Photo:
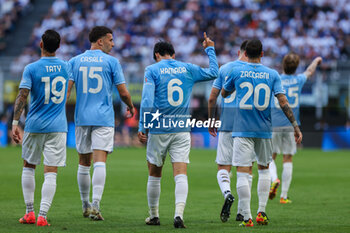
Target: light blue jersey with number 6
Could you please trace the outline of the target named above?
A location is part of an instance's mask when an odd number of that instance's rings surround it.
[[[271,100],[273,95],[284,94],[285,92],[281,84],[281,79],[279,75],[276,71],[258,63],[247,63],[247,64],[233,70],[229,76],[226,83],[224,85],[224,89],[230,92],[236,89],[236,104],[237,108],[234,113],[234,118],[233,137],[272,138],[271,109]]]
[[[75,110],[75,122],[76,126],[97,126],[114,127],[114,121],[115,121],[112,97],[113,86],[125,83],[125,81],[121,66],[117,59],[99,50],[87,50],[87,51],[73,58],[69,61],[72,69],[72,76],[71,80],[75,82],[76,94],[77,96]]]
[[[200,66],[188,63],[177,61],[173,59],[164,59],[150,66],[146,67],[144,81],[140,112],[139,131],[146,132],[146,124],[150,123],[153,127],[149,127],[150,133],[155,134],[159,134],[185,132],[188,132],[192,129],[186,124],[186,120],[190,118],[189,111],[190,99],[193,85],[198,82],[211,80],[217,78],[219,68],[217,62],[214,47],[207,47],[205,50],[209,58],[209,68],[201,68]],[[157,115],[152,114],[152,118],[149,123],[146,118],[151,115],[153,110],[158,110]]]
[[[65,108],[66,97],[68,81],[70,73],[69,64],[55,57],[43,57],[39,60],[30,64],[25,67],[19,88],[30,89],[31,98],[29,110],[25,124],[25,131],[31,133],[42,133],[63,132],[67,132],[67,122]]]

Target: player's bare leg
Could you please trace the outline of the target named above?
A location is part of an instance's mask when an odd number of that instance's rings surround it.
[[[89,154],[79,154],[79,164],[77,174],[77,179],[82,203],[83,215],[85,217],[89,217],[91,211],[90,194],[90,187],[91,183],[90,170],[92,157],[92,153],[87,153]]]
[[[249,184],[249,177],[251,169],[251,166],[247,167],[243,167],[239,166],[237,168],[237,185],[236,183],[237,192],[240,203],[241,213],[243,216],[243,222],[239,225],[242,226],[253,226],[252,220],[251,209],[250,211],[251,192]]]
[[[34,211],[34,202],[35,182],[35,171],[36,165],[30,164],[26,161],[24,160],[22,175],[22,189],[23,193],[24,201],[26,205],[26,214],[20,219],[19,220],[20,223],[25,224],[34,224],[36,221]]]
[[[104,219],[101,214],[100,209],[100,203],[104,189],[106,176],[106,169],[107,151],[99,150],[93,150],[93,155],[94,169],[92,179],[92,210],[90,214],[90,218],[93,220],[104,220]]]
[[[259,175],[258,182],[258,188],[257,190],[259,199],[259,203],[258,214],[256,218],[257,223],[261,225],[267,225],[268,223],[268,218],[266,214],[266,207],[269,195],[270,183],[269,165],[265,166],[261,165],[258,164],[258,171]]]
[[[46,216],[48,211],[50,207],[55,194],[56,188],[57,168],[58,167],[50,166],[46,166],[45,164],[44,169],[44,174],[45,178],[44,181],[42,188],[42,194],[41,199],[40,210],[37,221],[37,225],[40,226],[49,226],[48,221],[47,223]]]
[[[231,193],[230,181],[230,177],[231,165],[222,165],[218,164],[218,168],[217,179],[220,189],[224,197],[225,201],[220,214],[220,218],[222,222],[226,222],[230,216],[230,210],[232,205],[234,201],[234,197]]]
[[[149,210],[149,217],[147,217],[145,221],[147,225],[160,225],[159,214],[159,202],[161,187],[160,185],[162,172],[162,167],[158,167],[155,165],[148,162],[147,161],[148,165],[149,175],[148,179],[147,188],[147,195]]]
[[[173,169],[173,173],[175,181],[175,208],[174,223],[174,227],[177,228],[186,228],[183,221],[183,215],[186,203],[188,192],[187,168],[187,163],[179,162],[174,162],[173,164],[172,162]]]
[[[291,199],[290,201],[288,197],[288,192],[292,178],[292,173],[293,167],[292,158],[293,156],[289,154],[285,154],[287,155],[283,155],[283,162],[282,181],[282,188],[281,192],[280,203],[285,204],[291,203]]]

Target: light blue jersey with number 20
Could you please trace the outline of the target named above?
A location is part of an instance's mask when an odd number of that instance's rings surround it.
[[[234,124],[232,136],[235,137],[272,138],[271,112],[271,102],[272,96],[282,93],[285,93],[281,84],[281,79],[277,71],[271,69],[258,63],[247,63],[247,64],[233,70],[229,76],[226,83],[224,85],[224,89],[229,92],[230,92],[236,89],[236,108],[234,114]]]

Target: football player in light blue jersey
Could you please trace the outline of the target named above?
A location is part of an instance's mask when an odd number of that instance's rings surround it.
[[[174,60],[175,56],[175,52],[173,46],[167,42],[159,42],[155,45],[153,54],[157,63],[147,67],[145,71],[145,77],[140,111],[139,138],[144,144],[147,140],[146,129],[149,122],[155,125],[150,127],[147,148],[147,157],[149,172],[147,188],[147,195],[150,215],[146,220],[146,225],[159,225],[159,210],[160,185],[162,169],[167,152],[170,154],[175,182],[175,205],[174,228],[185,228],[183,220],[183,215],[188,192],[187,167],[191,142],[190,133],[190,127],[183,125],[156,128],[155,122],[161,123],[163,119],[167,119],[170,117],[173,122],[179,122],[188,119],[190,97],[193,85],[198,82],[211,80],[217,78],[218,72],[218,66],[214,48],[214,42],[209,39],[204,32],[204,37],[203,46],[209,58],[209,68],[205,69],[195,65]],[[146,117],[150,109],[157,109],[156,113],[152,113],[152,118],[148,123]]]
[[[272,99],[272,105],[277,104],[272,109],[272,118],[273,134],[272,138],[273,148],[272,161],[269,167],[272,182],[269,197],[272,200],[276,195],[277,189],[280,184],[277,174],[277,168],[274,161],[277,155],[277,154],[283,153],[282,189],[280,199],[280,203],[284,204],[291,203],[291,201],[288,197],[288,192],[292,178],[292,171],[293,167],[292,162],[292,157],[296,152],[296,144],[293,135],[293,127],[282,111],[279,107],[277,99]],[[307,79],[314,74],[317,67],[322,61],[321,57],[316,57],[303,74],[295,75],[295,72],[299,64],[299,56],[294,53],[289,53],[283,59],[283,69],[284,73],[281,75],[282,85],[286,91],[286,95],[292,109],[298,125],[300,125],[299,114],[299,101],[302,88]]]
[[[271,140],[272,134],[270,101],[273,95],[277,96],[280,105],[286,115],[294,127],[296,140],[299,144],[302,139],[302,135],[293,114],[283,90],[279,74],[274,70],[262,65],[260,61],[263,54],[261,40],[253,39],[248,42],[246,48],[246,54],[248,58],[248,63],[232,71],[227,80],[222,91],[222,96],[226,97],[236,90],[236,108],[234,114],[234,123],[232,136],[234,137],[233,158],[233,165],[237,167],[237,192],[241,202],[242,214],[245,217],[240,226],[248,227],[253,225],[250,207],[251,191],[249,187],[249,172],[251,168],[254,157],[256,157],[259,175],[258,182],[259,210],[256,219],[257,223],[264,225],[268,224],[268,219],[265,210],[269,194],[270,178],[268,167],[272,159],[272,144]]]
[[[218,165],[217,180],[221,191],[225,199],[220,215],[221,221],[226,222],[230,216],[230,210],[235,198],[231,195],[230,178],[230,174],[232,165],[233,153],[233,141],[232,134],[233,126],[234,102],[236,93],[235,92],[226,98],[221,100],[221,111],[220,115],[221,127],[218,129],[214,127],[209,127],[209,132],[213,137],[217,137],[217,130],[219,131],[217,151],[216,162]],[[245,64],[249,60],[245,54],[245,48],[248,41],[246,39],[241,45],[238,54],[238,60],[227,63],[219,68],[219,77],[214,81],[208,103],[208,114],[209,118],[215,118],[215,110],[218,97],[225,82],[232,70]],[[243,221],[243,217],[240,213],[240,202],[238,201],[237,215],[236,220],[239,221]],[[249,180],[250,187],[252,180],[252,176],[250,173]]]
[[[43,35],[40,43],[41,53],[41,59],[25,67],[20,85],[20,91],[15,103],[12,127],[13,138],[16,143],[22,142],[22,138],[18,126],[18,121],[27,102],[27,98],[30,92],[31,96],[29,111],[26,119],[23,140],[22,147],[22,157],[24,160],[24,165],[22,173],[22,187],[24,199],[26,206],[26,214],[19,221],[24,224],[33,224],[37,222],[37,226],[45,226],[49,225],[46,219],[47,213],[51,205],[56,189],[57,167],[61,167],[65,166],[66,158],[66,144],[67,124],[65,107],[67,88],[70,71],[69,64],[55,57],[55,53],[59,46],[60,42],[60,36],[55,30],[47,30]],[[39,216],[36,221],[34,211],[35,171],[36,165],[40,165],[42,153],[44,156],[44,182],[42,188],[42,193]]]
[[[69,62],[72,67],[73,78],[69,80],[68,97],[74,83],[77,96],[75,109],[76,139],[76,146],[79,156],[79,163],[77,175],[79,189],[81,197],[84,217],[89,217],[94,220],[104,220],[100,211],[100,202],[104,189],[106,174],[106,166],[107,154],[113,152],[114,136],[114,124],[115,120],[113,107],[112,94],[113,86],[116,86],[122,101],[127,105],[130,112],[128,117],[132,117],[134,113],[134,107],[129,93],[126,87],[124,76],[118,60],[108,54],[114,46],[112,31],[108,28],[103,26],[96,26],[91,31],[89,35],[89,39],[91,43],[91,49],[73,58]],[[92,158],[94,163],[94,167],[92,179],[92,206],[90,203],[90,168]]]

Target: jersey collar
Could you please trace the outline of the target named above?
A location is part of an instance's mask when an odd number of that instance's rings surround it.
[[[41,59],[57,59],[56,55],[55,57],[41,57]]]

